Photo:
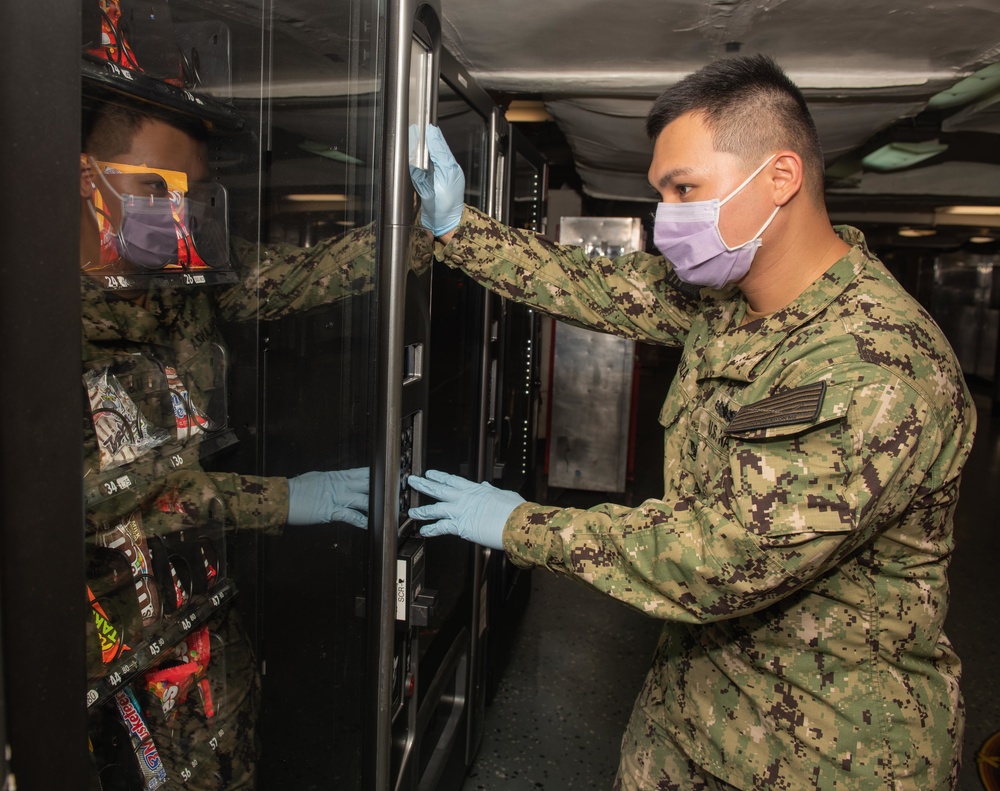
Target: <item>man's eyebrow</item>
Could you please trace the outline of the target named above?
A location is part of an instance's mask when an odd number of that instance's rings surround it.
[[[659,190],[667,187],[679,177],[691,175],[693,171],[691,167],[679,167],[669,171],[661,177],[653,187]]]

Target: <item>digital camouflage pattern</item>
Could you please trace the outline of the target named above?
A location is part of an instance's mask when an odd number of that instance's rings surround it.
[[[371,291],[376,271],[375,237],[370,225],[306,250],[286,245],[263,247],[238,239],[232,240],[235,266],[242,280],[233,285],[202,288],[152,288],[144,294],[109,292],[87,275],[82,276],[83,360],[85,370],[113,362],[127,362],[140,380],[146,368],[151,375],[165,364],[175,368],[196,403],[207,404],[219,374],[220,349],[225,349],[218,322],[268,320]],[[170,727],[151,716],[149,727],[168,773],[168,788],[205,789],[251,787],[257,746],[254,733],[257,683],[253,653],[233,610],[216,616],[210,625],[214,652],[207,671],[218,713],[209,727],[193,693]],[[287,479],[204,471],[196,462],[163,474],[135,475],[141,485],[91,506],[86,514],[88,535],[135,508],[140,508],[146,533],[160,536],[180,530],[203,530],[208,526],[276,532],[283,528],[288,512]],[[100,462],[89,412],[86,417],[85,469],[95,476]],[[421,244],[413,263],[415,270],[430,265],[430,242],[420,233]],[[142,402],[152,421],[161,405]],[[111,727],[98,719],[95,728]]]
[[[578,579],[667,623],[628,727],[617,788],[686,788],[687,779],[670,778],[664,767],[691,762],[739,789],[891,789],[913,791],[953,787],[958,774],[963,725],[959,662],[942,629],[948,602],[947,579],[960,474],[974,437],[975,411],[953,352],[932,319],[891,277],[854,228],[837,229],[853,248],[790,306],[744,325],[746,302],[738,290],[715,291],[682,286],[661,257],[638,252],[610,261],[500,225],[468,207],[461,226],[437,256],[505,296],[574,323],[648,342],[683,346],[683,357],[659,417],[665,430],[664,497],[632,508],[608,504],[581,511],[527,503],[514,510],[505,527],[504,548],[518,564],[543,566]]]

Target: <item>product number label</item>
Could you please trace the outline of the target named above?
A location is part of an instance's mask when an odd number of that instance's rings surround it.
[[[119,68],[117,65],[110,61],[106,61],[106,66],[111,73],[116,76],[124,79],[133,80],[134,78],[130,71]]]
[[[132,283],[127,277],[123,276],[107,275],[105,278],[105,284],[106,288],[114,290],[121,289],[126,289],[131,287]]]

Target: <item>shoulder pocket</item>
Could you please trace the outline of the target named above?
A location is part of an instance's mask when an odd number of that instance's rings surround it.
[[[854,387],[851,383],[837,384],[816,383],[786,390],[741,408],[724,431],[734,440],[731,456],[737,498],[743,500],[742,523],[763,547],[788,547],[823,534],[851,532],[856,527],[855,498],[850,489],[851,472],[854,467],[851,432],[847,424]]]

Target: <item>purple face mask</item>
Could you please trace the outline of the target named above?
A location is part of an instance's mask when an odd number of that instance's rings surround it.
[[[780,208],[776,207],[768,219],[751,240],[731,248],[722,239],[718,224],[721,207],[753,180],[776,155],[772,155],[743,182],[725,198],[683,203],[659,203],[654,222],[654,241],[657,248],[672,265],[677,275],[683,282],[720,289],[743,278],[749,269],[757,248],[761,245],[760,236],[768,227]]]
[[[138,266],[149,269],[159,269],[178,261],[178,242],[177,223],[173,216],[174,200],[169,198],[123,195],[122,200],[122,213],[121,227],[117,237],[121,255]]]
[[[114,253],[141,268],[155,270],[178,262],[178,224],[175,214],[183,208],[184,193],[178,190],[169,191],[167,197],[140,196],[118,193],[106,178],[106,173],[120,172],[109,166],[102,168],[95,160],[91,160],[102,185],[102,190],[107,200],[116,200],[120,207],[119,229],[116,234],[111,226],[110,217],[106,211],[101,212],[104,219],[104,224],[113,236],[101,242],[114,248]]]

